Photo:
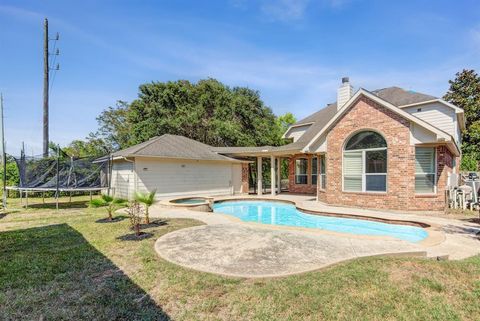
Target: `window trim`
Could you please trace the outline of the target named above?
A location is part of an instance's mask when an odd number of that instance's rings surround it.
[[[433,152],[434,164],[434,173],[417,173],[415,170],[414,176],[414,180],[416,180],[417,174],[420,175],[434,175],[434,191],[432,192],[427,192],[423,193],[419,192],[416,191],[416,186],[414,186],[414,194],[420,196],[438,195],[437,194],[438,190],[437,189],[437,170],[438,172],[437,163],[437,148],[436,146],[430,147],[432,146],[415,146],[415,163],[416,161],[416,148],[429,148],[433,149],[434,153]]]
[[[309,167],[309,162],[307,157],[300,157],[295,159],[295,170],[294,181],[295,185],[308,185]],[[306,173],[304,174],[297,174],[297,162],[301,160],[305,160],[306,162]],[[304,183],[297,183],[297,176],[305,176],[306,178],[306,182]]]
[[[343,149],[342,158],[342,192],[351,193],[360,193],[383,194],[387,194],[388,192],[388,147],[378,147],[380,148],[375,148],[352,150],[347,150]],[[362,183],[362,190],[358,191],[346,190],[345,188],[344,157],[345,153],[355,153],[362,152],[362,171],[361,175]],[[387,155],[386,161],[387,167],[387,171],[384,173],[366,173],[366,152],[371,151],[378,151],[381,150],[385,150]],[[372,191],[366,190],[366,175],[385,175],[385,181],[386,185],[385,191]],[[345,141],[348,142],[349,139]],[[352,135],[350,138],[354,136]]]

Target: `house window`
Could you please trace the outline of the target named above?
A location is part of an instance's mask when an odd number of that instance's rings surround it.
[[[326,187],[326,164],[325,155],[321,155],[320,158],[320,187],[321,189],[325,189]]]
[[[343,191],[366,192],[386,192],[387,180],[387,145],[385,139],[378,133],[371,131],[363,131],[350,138],[345,147],[343,158]]]
[[[436,155],[434,147],[415,147],[415,192],[420,194],[436,193],[436,166],[435,161]]]
[[[318,159],[317,157],[313,157],[312,160],[312,169],[311,178],[312,176],[311,184],[313,185],[317,185],[318,167]]]
[[[308,174],[307,176],[308,160],[305,158],[300,158],[295,160],[295,184],[307,184],[307,180]]]

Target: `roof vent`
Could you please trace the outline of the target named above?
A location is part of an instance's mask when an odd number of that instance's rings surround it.
[[[343,77],[342,80],[342,85],[338,88],[337,93],[337,110],[341,109],[345,104],[353,95],[353,88],[350,83],[349,81],[349,77]]]

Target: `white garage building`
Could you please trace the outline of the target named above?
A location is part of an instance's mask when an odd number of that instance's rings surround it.
[[[213,151],[213,147],[181,136],[171,135],[166,134],[117,152],[112,155],[113,164],[112,169],[111,186],[116,197],[131,199],[136,191],[148,191],[157,190],[156,198],[161,199],[183,196],[229,195],[248,192],[248,167],[248,162],[223,156]]]

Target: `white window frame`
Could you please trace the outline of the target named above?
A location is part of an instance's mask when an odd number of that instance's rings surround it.
[[[436,195],[437,193],[437,148],[435,147],[417,146],[415,147],[424,148],[429,148],[433,149],[434,153],[433,152],[434,164],[434,173],[417,173],[415,170],[414,179],[415,181],[416,179],[417,174],[420,175],[434,175],[434,191],[432,192],[427,192],[423,193],[419,192],[416,191],[416,186],[414,186],[414,189],[415,195]],[[416,148],[415,150],[415,162],[416,160]]]
[[[377,148],[362,149],[354,150],[343,150],[342,159],[342,191],[349,193],[363,193],[386,194],[388,191],[388,154],[387,147],[381,147]],[[344,153],[357,153],[362,151],[362,172],[361,176],[362,182],[362,190],[360,191],[345,190],[345,186],[344,163]],[[366,173],[366,152],[371,151],[378,151],[381,150],[387,150],[387,160],[386,158],[387,166],[387,173]],[[386,187],[385,191],[370,191],[366,190],[366,176],[370,176],[368,175],[373,175],[377,176],[381,175],[385,175]]]
[[[295,185],[308,185],[308,178],[309,166],[308,158],[304,157],[300,157],[295,159],[295,178],[294,176],[295,181]],[[304,174],[298,174],[297,171],[297,162],[301,160],[305,160],[307,165],[306,166],[306,173]],[[306,183],[297,183],[297,176],[302,176],[306,177]]]

